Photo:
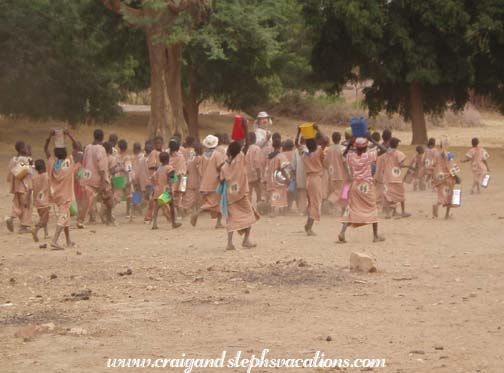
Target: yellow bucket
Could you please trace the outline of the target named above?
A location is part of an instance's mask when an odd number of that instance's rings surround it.
[[[307,139],[311,139],[316,137],[316,132],[314,128],[314,123],[304,123],[299,126],[303,138]]]

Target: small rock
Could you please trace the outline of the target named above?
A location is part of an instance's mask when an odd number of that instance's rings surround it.
[[[15,284],[16,282],[17,281],[13,278],[10,278],[9,283],[11,284]]]
[[[51,274],[50,277],[50,279],[56,279],[58,276],[55,274]]]
[[[422,350],[413,350],[409,352],[411,353],[409,354],[422,354],[422,355],[426,353]]]
[[[84,329],[80,327],[74,327],[70,329],[68,333],[70,334],[77,335],[86,335],[87,333],[88,332]]]
[[[441,345],[436,345],[434,346],[435,350],[444,350],[444,347]]]
[[[51,323],[42,324],[36,327],[39,332],[50,332],[54,331],[56,326],[55,325],[54,323],[50,322]]]
[[[249,290],[245,290],[244,292],[245,294],[249,294],[251,292]]]
[[[356,252],[352,252],[350,256],[350,269],[355,271],[368,272],[376,272],[376,266],[373,258],[366,254]]]
[[[81,255],[83,254],[79,251],[76,251],[76,255]]]
[[[96,233],[96,230],[90,230],[90,233]]]
[[[331,336],[327,336],[326,339],[327,343],[328,342],[332,341],[332,337]]]
[[[195,278],[193,281],[194,282],[203,282],[204,280],[204,278],[200,276],[196,277]]]
[[[305,260],[301,259],[300,260],[298,264],[298,267],[303,267],[307,266],[307,262]]]
[[[46,249],[47,248],[47,244],[40,244],[39,247],[39,249]]]
[[[127,270],[122,272],[118,272],[118,275],[121,276],[128,275],[132,275],[133,271],[129,268]]]

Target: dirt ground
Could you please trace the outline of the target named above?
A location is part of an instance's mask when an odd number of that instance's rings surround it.
[[[432,130],[431,135],[448,134],[455,145],[452,149],[459,160],[473,135],[478,134],[491,155],[492,178],[490,187],[480,195],[470,195],[470,165],[463,165],[463,207],[453,210],[453,219],[431,220],[430,211],[436,194],[429,192],[414,192],[408,187],[407,208],[413,215],[407,219],[380,221],[380,231],[388,240],[377,244],[371,242],[371,226],[348,231],[347,245],[334,244],[340,225],[334,216],[325,216],[315,226],[318,237],[308,238],[303,232],[304,217],[295,216],[272,218],[264,217],[253,227],[252,238],[259,244],[256,249],[224,252],[226,232],[213,230],[213,223],[205,215],[193,229],[186,219],[182,228],[174,232],[163,220],[159,231],[152,231],[138,218],[130,224],[124,218],[125,207],[120,205],[115,213],[120,223],[118,227],[91,225],[84,230],[70,231],[79,247],[61,252],[41,249],[27,236],[0,231],[0,372],[105,372],[108,358],[149,358],[216,357],[225,349],[229,356],[239,351],[248,356],[269,348],[271,357],[311,358],[317,350],[332,358],[385,358],[386,368],[372,370],[383,372],[502,372],[504,357],[504,276],[503,272],[504,188],[504,128],[501,118],[491,118],[485,128],[456,128]],[[4,121],[0,123],[0,169],[4,170],[15,139],[27,134],[36,155],[41,155],[41,147],[48,125],[13,127]],[[377,259],[378,272],[370,274],[353,273],[348,270],[351,251],[366,252]],[[116,125],[105,129],[135,140],[143,138],[140,125]],[[0,216],[9,215],[10,199],[3,176],[0,185]],[[30,326],[53,323],[55,327],[30,336]],[[81,128],[76,134],[88,141],[92,128]],[[198,369],[193,371],[247,371],[243,369]],[[398,133],[401,138],[408,139],[409,133]],[[28,337],[14,335],[28,330]],[[314,369],[298,369],[294,371],[323,371]],[[412,147],[404,146],[407,153],[412,154]],[[274,371],[255,368],[253,372]]]

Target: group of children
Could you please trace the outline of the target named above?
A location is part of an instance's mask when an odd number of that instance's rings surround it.
[[[299,128],[295,141],[282,139],[280,133],[271,133],[271,117],[261,112],[251,130],[244,122],[244,138],[232,142],[226,134],[209,135],[200,142],[189,135],[184,142],[177,133],[169,140],[167,148],[160,135],[142,144],[134,143],[130,155],[127,141],[112,134],[105,142],[103,130],[98,129],[93,132],[94,142],[84,147],[67,131],[63,133],[72,142],[72,154],[61,144],[50,153],[49,145],[56,132],[52,130],[44,146],[48,164],[42,159],[32,160],[29,147],[20,140],[15,146],[17,154],[9,164],[8,181],[13,195],[12,212],[5,222],[9,231],[13,231],[15,217],[20,220],[20,233],[32,233],[34,241],[38,241],[41,228],[47,238],[51,206],[55,207],[57,222],[51,245],[53,249],[64,249],[59,243],[60,233],[64,232],[67,246],[73,246],[69,231],[69,218],[72,213],[77,214],[77,228],[85,228],[86,219],[93,223],[98,216],[105,224],[117,224],[113,209],[122,201],[126,201],[126,215],[130,219],[136,214],[142,214],[144,222],[157,230],[160,211],[175,229],[180,227],[183,216],[190,216],[191,225],[196,226],[200,214],[206,210],[216,221],[215,228],[228,228],[227,250],[234,250],[233,232],[245,235],[241,247],[250,248],[256,246],[250,239],[251,226],[259,219],[258,211],[273,216],[290,213],[295,202],[298,212],[307,217],[304,228],[307,235],[312,236],[314,222],[319,221],[323,210],[336,213],[343,224],[337,242],[345,242],[346,228],[372,224],[374,242],[385,240],[378,232],[378,211],[382,209],[386,218],[410,217],[405,208],[405,183],[413,183],[413,190],[424,190],[430,187],[437,189],[437,200],[433,207],[433,217],[437,217],[439,206],[445,206],[448,219],[454,185],[460,182],[459,169],[449,151],[447,138],[442,138],[438,149],[434,139],[430,139],[425,150],[421,145],[416,148],[416,153],[410,160],[398,149],[400,141],[388,130],[355,138],[348,129],[343,136],[335,131],[331,137],[332,143],[314,126],[315,136],[304,139]],[[482,180],[488,172],[488,154],[474,138],[471,149],[461,162],[471,161],[474,178],[472,192],[478,192]],[[32,226],[32,208],[38,211],[39,221]]]

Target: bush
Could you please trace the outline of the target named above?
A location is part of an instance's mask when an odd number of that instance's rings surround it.
[[[368,116],[367,110],[362,105],[359,101],[349,103],[339,96],[318,95],[314,96],[297,92],[289,92],[280,99],[279,103],[270,108],[270,112],[274,115],[288,117],[297,119],[301,121],[310,121],[325,124],[341,126],[348,126],[352,117],[357,116]],[[481,116],[478,110],[469,104],[464,111],[456,113],[449,110],[442,115],[426,115],[427,127],[469,127],[482,126]],[[388,128],[396,130],[407,130],[411,128],[411,124],[405,121],[400,115],[396,114],[390,116],[385,113],[380,113],[374,118],[369,118],[369,126],[375,129],[383,129]]]

